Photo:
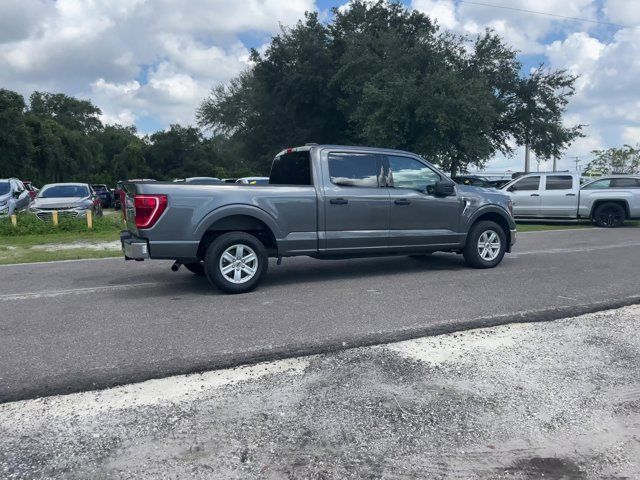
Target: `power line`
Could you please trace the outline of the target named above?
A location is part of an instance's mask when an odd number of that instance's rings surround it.
[[[637,28],[630,26],[619,24],[589,19],[561,15],[550,13],[512,7],[465,0],[458,0],[458,2],[472,5],[489,7],[514,11],[525,13],[547,16],[568,20],[584,22],[617,27],[622,28]]]

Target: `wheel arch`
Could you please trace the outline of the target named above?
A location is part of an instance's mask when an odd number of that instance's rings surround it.
[[[589,218],[593,219],[596,211],[601,205],[608,203],[612,203],[620,205],[624,210],[626,219],[630,219],[630,210],[628,202],[624,199],[598,199],[593,202],[590,213]]]
[[[248,233],[258,237],[265,247],[270,256],[277,256],[278,248],[279,229],[274,219],[264,211],[256,207],[238,205],[224,207],[216,210],[210,214],[201,222],[196,231],[196,236],[199,240],[198,251],[198,257],[203,258],[208,246],[214,239],[227,232],[240,231]]]

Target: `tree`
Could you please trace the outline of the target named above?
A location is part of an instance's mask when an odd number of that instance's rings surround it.
[[[0,89],[0,178],[16,176],[30,176],[33,172],[31,166],[30,159],[32,152],[32,146],[30,133],[25,121],[25,105],[24,98],[18,93],[4,89]]]
[[[595,157],[587,166],[585,170],[585,174],[591,173],[596,174],[640,174],[640,144],[635,147],[626,144],[621,148],[611,148],[604,150],[596,150],[592,152]]]
[[[328,30],[314,13],[306,13],[306,18],[291,29],[285,29],[273,39],[263,56],[253,49],[251,56],[253,67],[232,80],[228,86],[219,86],[214,88],[209,98],[205,99],[198,111],[199,124],[217,134],[224,134],[241,145],[242,155],[248,164],[260,173],[267,173],[274,153],[288,146],[303,144],[309,142],[335,142],[342,139],[345,126],[343,119],[338,110],[330,82],[335,68]]]
[[[567,148],[575,138],[583,136],[582,125],[565,127],[561,121],[570,97],[574,94],[574,84],[577,77],[568,74],[564,71],[547,71],[541,65],[527,77],[519,79],[512,98],[511,113],[508,118],[511,125],[511,132],[517,144],[525,147],[525,172],[530,172],[530,153],[532,149],[537,156],[547,159],[560,156],[561,152]]]
[[[30,113],[41,118],[46,118],[55,119],[57,123],[69,129],[89,133],[96,132],[102,128],[102,124],[98,117],[101,113],[100,109],[87,100],[80,100],[61,93],[55,94],[35,91],[30,97]]]
[[[474,40],[444,32],[423,13],[408,10],[399,2],[353,0],[347,9],[334,9],[332,22],[324,26],[313,12],[291,29],[283,28],[262,55],[252,51],[252,66],[225,86],[216,86],[198,110],[199,125],[238,143],[247,162],[265,172],[273,154],[284,147],[309,142],[377,145],[414,151],[440,164],[454,174],[473,165],[480,167],[497,152],[511,154],[510,138],[525,143],[540,154],[549,155],[557,153],[579,134],[579,127],[563,128],[560,120],[576,79],[561,72],[535,73],[527,80],[519,78],[521,66],[514,52],[495,33],[488,31]]]

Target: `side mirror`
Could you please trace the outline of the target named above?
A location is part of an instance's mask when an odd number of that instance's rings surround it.
[[[437,196],[451,196],[455,195],[455,183],[447,181],[439,181],[435,183],[434,190],[434,194]]]

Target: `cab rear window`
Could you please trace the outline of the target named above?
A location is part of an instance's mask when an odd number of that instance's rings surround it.
[[[277,156],[273,161],[270,175],[269,184],[286,185],[312,185],[310,157],[309,151],[301,151],[287,153]]]

